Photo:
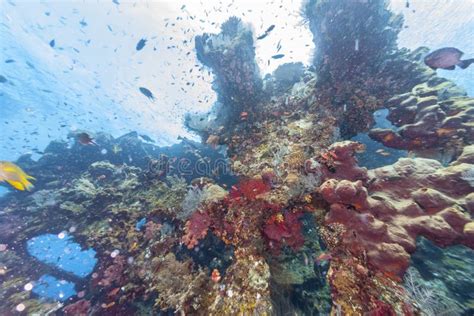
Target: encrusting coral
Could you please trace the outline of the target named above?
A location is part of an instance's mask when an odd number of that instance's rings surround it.
[[[347,172],[348,180],[329,177],[319,188],[320,195],[330,204],[330,211],[326,216],[325,223],[342,223],[346,231],[343,237],[343,242],[347,249],[365,256],[369,262],[380,270],[402,276],[409,263],[409,254],[415,252],[417,236],[421,235],[441,246],[461,243],[474,248],[474,240],[470,234],[464,231],[465,225],[472,225],[470,215],[474,210],[472,187],[468,182],[461,179],[462,173],[474,167],[474,160],[457,163],[444,167],[436,160],[401,158],[396,164],[367,171],[360,179],[350,178],[351,172]],[[354,154],[351,142],[344,143],[347,153]],[[464,148],[466,152],[472,152],[472,146]],[[359,168],[352,162],[353,169]],[[351,166],[350,160],[345,166]]]
[[[435,82],[437,84],[429,82],[414,86],[411,92],[395,96],[386,102],[390,112],[387,118],[400,129],[394,131],[389,129],[372,129],[369,134],[371,138],[381,142],[386,146],[410,151],[421,157],[434,158],[446,163],[456,158],[462,151],[464,146],[472,144],[474,140],[474,131],[473,127],[474,115],[474,101],[466,96],[462,91],[451,93],[446,97],[446,91],[452,90],[449,81]]]

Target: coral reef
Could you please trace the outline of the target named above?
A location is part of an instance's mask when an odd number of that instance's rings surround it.
[[[444,163],[448,163],[457,158],[465,146],[473,144],[474,138],[474,132],[472,124],[474,117],[474,101],[470,98],[466,97],[464,92],[455,87],[448,81],[436,80],[438,81],[425,83],[415,86],[410,92],[395,96],[387,101],[386,105],[390,111],[388,118],[399,129],[395,131],[387,129],[371,129],[369,136],[389,147],[408,150],[420,157],[437,159]]]
[[[311,68],[298,63],[283,65],[262,81],[256,63],[252,29],[236,17],[222,24],[220,34],[205,34],[195,39],[198,60],[213,71],[218,101],[210,113],[187,116],[186,125],[199,133],[206,145],[185,140],[175,147],[161,148],[144,141],[136,132],[115,139],[107,134],[93,134],[97,147],[53,141],[38,162],[25,155],[16,162],[37,178],[34,192],[12,192],[0,200],[0,241],[8,251],[0,251],[0,298],[7,302],[0,313],[10,315],[18,304],[25,304],[27,311],[43,314],[61,309],[60,313],[121,315],[174,313],[221,315],[280,314],[414,315],[421,309],[402,280],[408,268],[419,263],[420,238],[425,237],[440,248],[460,244],[474,249],[474,201],[473,188],[472,101],[461,90],[418,62],[426,49],[410,52],[396,48],[396,37],[403,21],[388,10],[385,1],[331,1],[309,0],[303,8],[318,48]],[[43,273],[71,277],[33,260],[24,250],[25,241],[43,233],[57,234],[66,231],[82,246],[96,250],[98,263],[91,278],[74,279],[81,291],[62,306],[43,304],[29,292],[17,290]],[[397,131],[372,131],[370,135],[390,146],[407,149],[425,158],[434,156],[443,162],[418,157],[402,158],[393,164],[370,170],[358,166],[355,154],[364,150],[363,144],[341,140],[371,128],[373,111],[388,105],[391,121],[401,128]],[[197,170],[181,170],[172,164],[184,161],[213,163],[222,158],[226,165],[202,176]],[[443,279],[443,290],[461,291],[469,286],[459,278]],[[470,298],[449,297],[467,311]],[[447,255],[443,260],[458,266],[464,261]],[[24,262],[24,268],[12,269],[15,262]],[[470,278],[470,273],[460,269],[462,277]],[[412,289],[426,285],[412,282]],[[438,277],[430,265],[431,278]],[[227,150],[228,158],[216,153]]]
[[[191,270],[192,262],[179,262],[171,252],[162,258],[155,258],[152,262],[152,268],[155,273],[153,277],[154,290],[158,290],[159,296],[155,303],[161,308],[165,310],[170,308],[178,312],[181,311],[186,312],[197,311],[206,298],[210,281],[205,271],[196,271],[195,273]]]
[[[288,92],[296,83],[300,81],[305,73],[305,69],[304,64],[300,62],[292,63],[288,63],[281,65],[273,72],[271,76],[265,77],[264,84],[264,89],[265,93],[274,96],[278,96]]]
[[[206,66],[211,68],[215,76],[213,87],[217,94],[218,98],[218,102],[215,106],[215,115],[219,125],[235,123],[234,121],[240,117],[241,112],[250,111],[255,104],[259,101],[262,96],[262,82],[259,69],[255,60],[255,49],[253,41],[253,35],[250,26],[245,24],[237,17],[232,17],[223,23],[219,34],[206,34],[195,37],[195,43],[197,58]],[[210,124],[200,129],[193,122],[193,118],[188,115],[187,124],[191,129],[196,129],[200,132],[211,132],[211,130],[203,130],[203,128],[209,128]]]
[[[80,300],[67,306],[63,309],[63,312],[67,315],[72,315],[83,316],[88,315],[89,310],[91,305],[89,301],[82,299]]]
[[[397,93],[403,93],[415,85],[424,82],[434,75],[433,71],[419,64],[420,57],[425,50],[410,52],[397,49],[396,39],[403,22],[403,17],[394,15],[388,8],[388,1],[335,1],[311,0],[304,3],[302,10],[305,18],[309,23],[310,30],[313,34],[313,42],[317,48],[313,60],[318,76],[318,100],[326,106],[333,108],[341,129],[341,135],[345,137],[352,137],[359,132],[367,130],[373,123],[370,113],[381,107],[387,99]]]

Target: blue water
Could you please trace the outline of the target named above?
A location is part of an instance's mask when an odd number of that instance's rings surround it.
[[[357,154],[357,158],[360,166],[366,167],[370,169],[376,168],[395,163],[400,157],[405,157],[408,153],[405,151],[386,147],[383,144],[373,140],[365,133],[360,133],[353,137],[352,140],[361,142],[366,146],[366,150],[362,153]],[[374,128],[380,128],[396,130],[398,128],[393,125],[386,118],[389,112],[388,109],[382,109],[375,112],[373,116],[374,118],[375,124]],[[376,152],[379,150],[383,150],[387,155],[383,155]]]
[[[35,294],[47,299],[55,300],[60,301],[64,301],[76,294],[76,292],[74,284],[70,282],[64,280],[60,280],[50,275],[43,275],[34,285],[32,292]]]
[[[79,244],[74,242],[71,236],[64,234],[64,238],[59,238],[58,235],[48,234],[44,234],[30,239],[27,243],[27,247],[28,253],[43,263],[50,265],[80,277],[86,277],[92,272],[98,260],[95,258],[96,252],[92,249],[83,250]]]

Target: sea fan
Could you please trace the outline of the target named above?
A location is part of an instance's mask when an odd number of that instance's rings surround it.
[[[203,192],[201,189],[192,187],[194,188],[189,189],[182,203],[181,204],[181,212],[178,213],[177,216],[180,220],[185,220],[189,218],[197,209],[201,203],[203,199]]]
[[[457,302],[443,294],[444,291],[437,285],[428,285],[426,281],[424,281],[416,268],[410,267],[407,271],[404,278],[404,286],[408,294],[409,300],[417,306],[418,306],[423,316],[438,316],[442,315],[446,316],[455,315],[460,315],[462,311]]]

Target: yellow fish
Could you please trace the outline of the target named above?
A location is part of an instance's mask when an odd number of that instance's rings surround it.
[[[27,174],[19,167],[13,163],[5,161],[0,161],[0,182],[7,182],[16,189],[21,191],[28,190],[28,191],[33,188],[33,184],[28,180],[32,179],[35,180],[35,178]]]

